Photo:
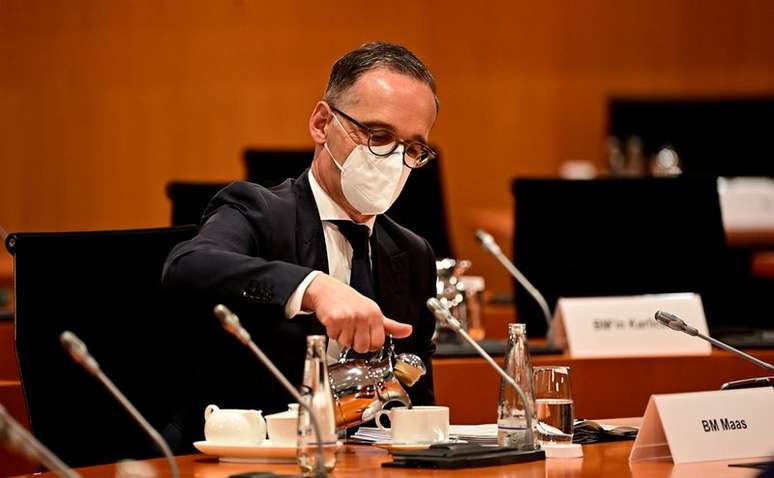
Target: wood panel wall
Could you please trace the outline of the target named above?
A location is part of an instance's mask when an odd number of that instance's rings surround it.
[[[382,39],[403,43],[418,53],[434,71],[440,87],[441,114],[431,140],[442,149],[454,242],[496,289],[510,287],[504,273],[472,243],[472,230],[492,217],[507,217],[511,206],[509,179],[515,175],[555,175],[561,162],[570,159],[600,161],[606,123],[606,99],[613,94],[729,96],[774,93],[774,2],[766,0],[577,0],[549,1],[501,0],[474,2],[397,0],[386,2],[272,0],[190,1],[135,0],[0,0],[0,224],[9,231],[144,227],[169,224],[169,208],[163,188],[170,179],[221,180],[243,177],[240,153],[245,146],[296,147],[309,145],[306,120],[323,89],[333,60],[366,40]]]

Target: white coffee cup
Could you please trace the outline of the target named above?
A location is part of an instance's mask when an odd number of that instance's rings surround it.
[[[437,406],[416,406],[411,408],[397,407],[390,410],[382,410],[377,413],[375,420],[378,427],[383,430],[391,432],[392,440],[394,444],[428,444],[445,442],[449,441],[449,407]],[[389,416],[391,424],[389,428],[382,425],[381,420],[382,415]]]
[[[208,405],[205,410],[205,425],[204,430],[205,438],[209,443],[226,446],[260,446],[266,437],[266,423],[260,411],[254,410],[228,409],[221,409],[215,405]]]
[[[287,447],[295,447],[297,442],[298,403],[288,404],[288,410],[283,412],[268,415],[265,417],[269,438],[272,446]]]

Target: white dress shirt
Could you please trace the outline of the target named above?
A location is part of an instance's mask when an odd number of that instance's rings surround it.
[[[311,189],[322,223],[329,271],[329,275],[349,285],[351,272],[351,265],[353,250],[349,242],[339,230],[337,226],[329,221],[340,220],[352,221],[348,214],[321,188],[310,169],[308,176]],[[303,280],[289,298],[285,307],[285,316],[290,319],[299,314],[307,314],[312,312],[301,310],[302,300],[305,292],[311,281],[322,271],[313,271]],[[334,363],[338,358],[341,348],[335,340],[329,338],[327,352],[327,363]],[[373,233],[375,216],[364,223],[369,228],[369,235]],[[370,256],[370,243],[369,245],[369,258]]]

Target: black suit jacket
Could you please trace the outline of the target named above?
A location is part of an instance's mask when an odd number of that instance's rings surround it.
[[[301,384],[307,335],[325,334],[325,328],[311,314],[288,319],[284,316],[285,303],[300,282],[313,270],[328,272],[327,255],[322,225],[308,180],[307,172],[270,189],[252,183],[236,182],[219,192],[212,200],[204,214],[202,227],[196,237],[175,247],[168,256],[163,275],[164,284],[188,303],[194,298],[195,307],[191,308],[189,336],[193,389],[185,392],[189,398],[187,409],[175,423],[183,429],[184,441],[201,434],[203,429],[202,413],[207,403],[214,403],[221,407],[262,409],[266,413],[284,410],[292,399],[244,347],[221,331],[211,312],[213,304],[224,303],[237,313],[253,338],[293,383]],[[435,296],[435,265],[433,252],[425,240],[381,214],[375,221],[372,243],[372,255],[377,301],[386,317],[413,325],[413,334],[406,339],[395,340],[396,352],[411,352],[421,357],[429,372],[408,391],[414,405],[434,404],[431,358],[435,348],[431,340],[434,329],[434,319],[425,306],[426,299]]]

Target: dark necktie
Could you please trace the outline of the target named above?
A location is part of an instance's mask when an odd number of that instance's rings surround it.
[[[350,221],[337,221],[329,221],[336,225],[340,231],[349,242],[353,250],[351,265],[350,286],[363,295],[375,300],[371,269],[371,265],[369,257],[369,230],[368,226]]]

